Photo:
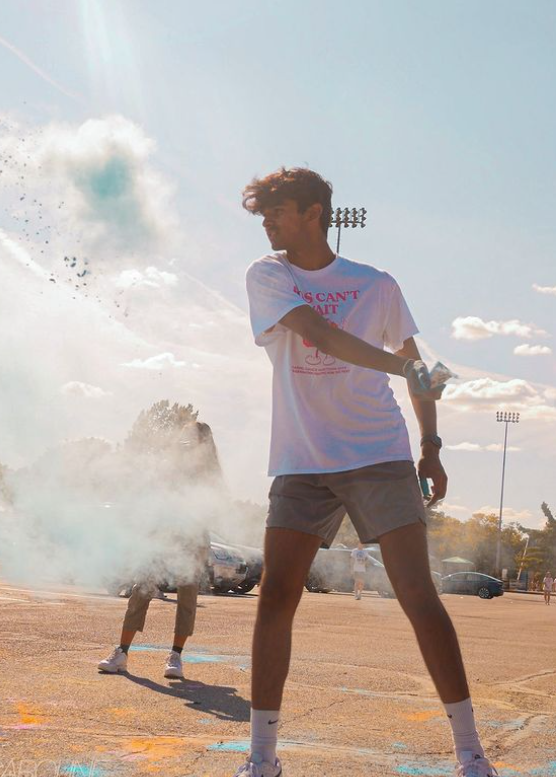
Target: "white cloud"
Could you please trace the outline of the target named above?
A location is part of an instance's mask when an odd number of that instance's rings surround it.
[[[459,451],[473,452],[482,450],[482,446],[476,443],[462,442],[457,444],[451,445],[447,445],[444,447],[448,450]]]
[[[543,294],[556,296],[556,286],[551,287],[549,286],[541,286],[535,283],[532,286],[533,289],[539,293]]]
[[[70,381],[63,385],[60,390],[63,396],[79,396],[88,399],[96,399],[112,395],[111,393],[105,391],[101,388],[81,381]]]
[[[547,333],[533,324],[525,324],[516,319],[505,321],[497,321],[495,320],[485,321],[479,317],[473,316],[457,317],[452,323],[453,330],[452,335],[455,339],[466,340],[476,340],[487,339],[497,335],[510,336],[514,336],[522,338],[530,338],[534,336],[547,336]]]
[[[489,378],[481,378],[454,385],[448,385],[443,396],[443,400],[455,402],[472,400],[473,401],[524,401],[537,395],[537,390],[529,383],[522,379],[513,379],[506,381],[500,381]]]
[[[124,363],[122,366],[139,369],[156,370],[163,370],[169,368],[180,368],[186,366],[186,362],[177,360],[173,353],[167,352],[142,360],[137,358],[129,362]]]
[[[503,445],[500,443],[493,443],[484,447],[484,450],[492,452],[501,452],[503,449]],[[522,448],[515,446],[507,446],[507,452],[519,452]]]
[[[443,501],[441,507],[442,511],[448,514],[455,513],[459,513],[463,514],[467,516],[471,514],[472,510],[467,506],[449,503]]]
[[[497,411],[520,412],[524,418],[541,418],[546,421],[556,421],[556,405],[547,403],[554,401],[545,388],[539,389],[532,384],[522,379],[500,380],[495,380],[485,377],[454,385],[448,385],[443,395],[443,401],[466,411],[472,410],[476,411],[491,412]]]
[[[486,445],[481,445],[477,443],[467,442],[462,442],[454,445],[446,445],[445,448],[453,451],[476,452],[481,452],[485,451],[492,452],[502,451],[503,447],[500,443],[494,443]],[[513,446],[508,446],[506,450],[516,452],[520,450],[520,448]]]
[[[552,350],[549,346],[535,345],[523,344],[515,347],[513,353],[520,356],[529,356],[548,355],[552,354]]]
[[[116,279],[115,282],[116,287],[126,289],[133,286],[137,288],[144,287],[157,289],[166,286],[175,286],[179,280],[176,274],[160,270],[153,266],[149,266],[142,272],[135,269],[122,271]]]

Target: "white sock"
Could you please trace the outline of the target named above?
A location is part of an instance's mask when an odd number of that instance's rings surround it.
[[[251,756],[255,755],[274,765],[276,758],[276,753],[278,733],[279,711],[257,710],[251,709]]]
[[[444,705],[451,725],[456,753],[456,757],[461,760],[460,756],[465,751],[484,757],[484,752],[480,742],[478,733],[476,728],[473,709],[471,699],[467,699],[457,703]]]

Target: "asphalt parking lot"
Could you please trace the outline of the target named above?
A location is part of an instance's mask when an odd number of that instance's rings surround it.
[[[257,597],[201,597],[196,632],[184,651],[186,681],[163,679],[164,660],[172,637],[175,597],[152,603],[145,631],[131,652],[127,675],[109,676],[98,673],[96,665],[117,643],[126,601],[98,591],[53,587],[43,592],[0,583],[1,644],[0,650],[0,777],[71,775],[94,777],[161,774],[165,777],[231,777],[244,757],[249,731],[250,642]],[[397,603],[367,592],[360,603],[347,594],[304,594],[296,622],[293,659],[283,712],[281,755],[285,777],[385,777],[405,775],[440,777],[452,775],[453,761],[449,730],[407,623]],[[452,595],[442,596],[458,628],[473,690],[477,718],[488,750],[502,777],[549,777],[556,774],[556,603],[545,607],[540,596],[508,594],[490,601]]]

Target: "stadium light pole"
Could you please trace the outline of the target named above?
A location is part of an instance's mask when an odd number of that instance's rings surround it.
[[[514,413],[497,411],[496,416],[496,421],[505,424],[503,455],[503,461],[501,485],[500,506],[499,515],[495,565],[497,575],[501,578],[501,549],[502,529],[503,507],[504,488],[508,431],[508,427],[510,423],[519,423],[520,413]]]
[[[367,212],[365,208],[343,208],[336,208],[331,215],[330,223],[329,227],[336,227],[338,231],[336,253],[339,253],[340,246],[341,232],[342,228],[350,227],[354,228],[358,226],[365,229],[367,216]]]

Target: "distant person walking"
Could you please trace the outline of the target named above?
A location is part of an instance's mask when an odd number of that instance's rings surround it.
[[[365,581],[365,576],[370,555],[362,543],[358,543],[357,548],[353,550],[351,554],[353,578],[354,578],[354,595],[356,600],[360,600]]]
[[[554,583],[554,579],[550,571],[547,571],[543,581],[543,591],[545,604],[550,605],[551,594],[553,590]]]

